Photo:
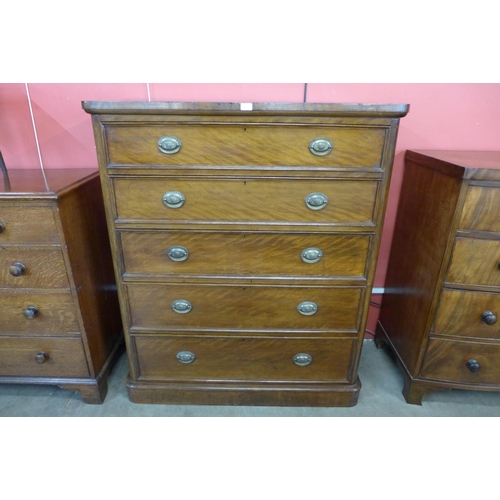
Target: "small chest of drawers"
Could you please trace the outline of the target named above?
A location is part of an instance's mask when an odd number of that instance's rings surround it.
[[[103,403],[107,390],[107,375],[114,356],[123,338],[117,294],[98,172],[94,169],[46,170],[45,175],[39,170],[11,170],[8,180],[0,180],[0,319],[0,383],[21,383],[54,384],[80,392],[83,400],[88,403]]]
[[[405,105],[254,104],[252,111],[242,111],[237,103],[83,102],[84,109],[92,115],[130,364],[127,386],[130,400],[140,403],[348,406],[357,403],[360,386],[357,371],[379,244],[399,119],[409,108]]]
[[[377,343],[388,343],[395,353],[405,380],[403,393],[408,403],[419,404],[426,392],[441,389],[469,389],[500,391],[500,324],[497,320],[500,310],[500,152],[446,151],[407,151],[405,171],[384,296],[376,339]]]

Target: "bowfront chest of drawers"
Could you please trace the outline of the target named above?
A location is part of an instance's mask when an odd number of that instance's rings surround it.
[[[8,179],[0,179],[0,383],[20,383],[53,384],[80,392],[83,400],[88,403],[102,403],[107,391],[107,375],[114,356],[123,338],[119,307],[99,176],[97,169],[47,170],[44,178],[41,170],[11,170]]]
[[[126,336],[130,367],[127,383],[130,400],[140,403],[341,406],[356,405],[360,386],[357,372],[378,249],[399,119],[407,113],[407,105],[256,104],[251,111],[242,111],[239,104],[108,102],[83,102],[84,109],[92,115]]]
[[[469,389],[500,391],[500,324],[497,320],[500,310],[500,152],[407,151],[404,177],[380,318],[376,339],[377,343],[387,342],[395,353],[405,380],[403,394],[408,403],[419,404],[426,392],[441,389]]]

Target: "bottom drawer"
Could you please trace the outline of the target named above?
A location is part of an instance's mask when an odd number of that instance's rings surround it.
[[[89,375],[84,348],[80,339],[58,338],[22,338],[0,337],[0,376],[39,377],[88,377]]]
[[[154,336],[136,336],[135,341],[140,375],[138,379],[155,378],[164,378],[182,380],[239,380],[262,381],[347,381],[355,339],[294,339],[284,338],[212,337],[178,336],[174,337]],[[298,362],[304,365],[295,364],[293,357],[300,354]],[[194,360],[189,359],[194,355]]]
[[[433,339],[429,343],[421,375],[422,378],[444,381],[475,384],[490,384],[495,385],[500,384],[500,344],[474,343]]]

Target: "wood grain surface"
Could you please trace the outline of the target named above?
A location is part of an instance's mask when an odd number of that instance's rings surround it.
[[[434,339],[430,340],[422,370],[421,376],[426,379],[432,379],[445,381],[460,382],[464,384],[487,384],[500,385],[500,365],[498,361],[500,357],[500,344],[492,344],[451,341]],[[479,362],[480,370],[474,373],[467,368],[467,363],[470,359]]]
[[[60,249],[43,248],[12,246],[0,246],[0,282],[2,287],[25,288],[39,287],[44,288],[69,288],[69,284],[62,252]],[[13,276],[9,271],[10,267],[19,262],[24,265],[26,270],[25,273],[19,276]]]
[[[166,378],[182,380],[199,379],[222,380],[283,381],[305,380],[338,381],[346,381],[348,374],[354,339],[316,339],[250,338],[242,338],[168,337],[136,336],[135,340],[138,350],[140,373],[139,380],[146,378]],[[176,354],[181,351],[189,351],[195,353],[196,359],[190,364],[179,363],[176,358]],[[312,362],[306,366],[297,366],[293,361],[293,356],[299,353],[306,353],[312,357]]]
[[[21,374],[25,377],[50,377],[54,378],[73,377],[88,377],[89,373],[81,339],[77,339],[42,337],[34,337],[13,338],[0,336],[0,376],[17,376]],[[42,364],[37,363],[36,355],[43,352],[47,354],[47,361]]]
[[[251,232],[231,233],[175,231],[131,231],[121,233],[121,239],[126,273],[133,274],[166,276],[171,275],[188,275],[276,277],[365,277],[366,262],[370,239],[368,235],[311,234],[263,233]],[[311,247],[320,249],[323,255],[320,261],[315,263],[305,263],[301,257],[301,251]],[[167,255],[167,250],[174,246],[183,246],[190,253],[185,261],[173,261]]]
[[[379,182],[367,180],[313,180],[229,179],[205,179],[196,180],[184,179],[116,178],[114,182],[117,214],[119,219],[136,219],[149,220],[153,219],[189,221],[197,220],[206,221],[274,221],[341,224],[372,224],[375,199]],[[324,193],[328,198],[328,204],[321,210],[312,210],[305,205],[305,197],[314,192]],[[179,191],[186,197],[185,203],[179,208],[169,208],[162,201],[163,195],[170,191]]]
[[[494,240],[471,238],[463,238],[457,237],[455,243],[448,272],[445,280],[450,283],[491,286],[500,287],[500,240]]]
[[[247,125],[209,124],[198,125],[169,124],[165,125],[139,127],[122,125],[105,127],[109,147],[108,151],[110,164],[177,165],[241,165],[256,166],[260,165],[305,166],[380,167],[385,135],[385,128],[340,127],[284,126],[251,124]],[[324,156],[316,156],[309,151],[309,143],[316,138],[328,138],[333,144],[332,152]],[[182,142],[181,150],[174,154],[163,154],[158,147],[158,140],[165,136],[174,136]]]
[[[279,287],[196,285],[150,285],[128,284],[127,289],[131,313],[132,325],[140,329],[146,328],[159,329],[166,332],[170,329],[250,329],[263,330],[272,329],[357,331],[358,313],[362,290],[358,288],[332,288],[298,287],[291,286]],[[299,304],[310,300],[318,305],[318,311],[310,316],[301,315],[296,309]],[[188,313],[182,314],[174,312],[171,306],[175,300],[188,300],[192,305],[192,310]]]
[[[449,335],[471,337],[487,338],[500,340],[500,321],[493,325],[487,325],[481,318],[482,314],[487,311],[493,312],[498,318],[500,315],[500,293],[491,293],[455,290],[443,290],[433,330],[434,333]]]

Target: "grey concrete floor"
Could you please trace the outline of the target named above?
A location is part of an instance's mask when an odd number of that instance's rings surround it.
[[[403,383],[402,377],[391,355],[385,349],[377,349],[372,340],[365,340],[359,370],[362,386],[358,404],[353,408],[269,407],[169,405],[134,404],[128,400],[125,384],[128,368],[126,355],[122,354],[114,366],[109,377],[109,391],[103,405],[90,405],[83,403],[78,392],[61,389],[55,386],[0,384],[0,416],[9,417],[496,417],[500,416],[500,393],[455,390],[432,392],[423,397],[423,406],[408,405],[401,394]]]

